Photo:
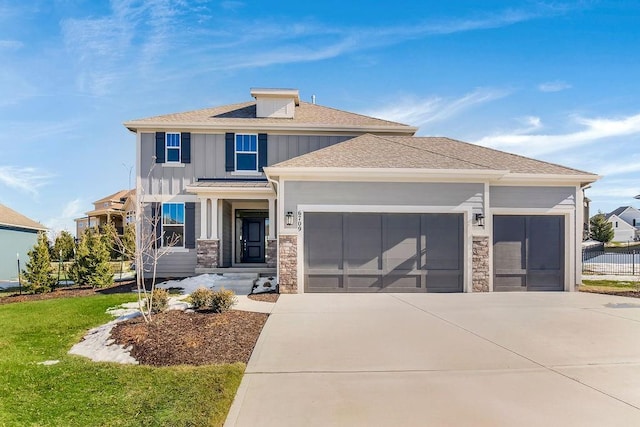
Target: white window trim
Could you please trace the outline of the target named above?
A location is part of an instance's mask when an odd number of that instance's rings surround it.
[[[259,173],[259,147],[258,134],[248,133],[236,133],[234,136],[234,171],[238,174],[247,173],[251,174],[252,173]],[[255,152],[253,151],[238,151],[236,148],[237,138],[240,134],[242,136],[246,135],[251,136],[256,136],[256,148]],[[256,154],[256,168],[251,170],[238,170],[237,154]]]
[[[182,249],[186,250],[185,246],[186,240],[186,210],[184,202],[162,202],[160,208],[160,215],[161,237],[161,246],[171,251],[178,252]],[[165,246],[164,231],[165,226],[164,221],[163,208],[165,204],[171,204],[182,205],[183,211],[184,221],[182,225],[183,231],[183,238],[182,245],[178,246]],[[175,225],[169,225],[172,226],[177,226]]]
[[[181,163],[181,151],[182,145],[181,134],[178,132],[169,132],[165,133],[165,163],[172,164],[177,164]],[[168,141],[168,136],[170,135],[178,135],[179,146],[177,147],[178,152],[178,160],[176,161],[171,161],[168,159],[168,155],[169,149],[175,150],[176,148],[176,147],[170,147],[167,145]]]

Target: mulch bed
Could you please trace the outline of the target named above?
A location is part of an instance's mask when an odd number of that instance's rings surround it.
[[[29,294],[16,294],[0,297],[0,305],[5,304],[29,301],[34,301],[60,298],[79,297],[104,294],[125,293],[132,292],[136,287],[135,281],[130,281],[126,282],[121,282],[107,288],[96,289],[86,286],[75,286],[58,288],[49,293]]]
[[[268,314],[232,310],[219,314],[208,312],[187,312],[171,310],[155,315],[152,322],[148,324],[140,317],[119,323],[112,329],[111,336],[115,342],[126,347],[132,346],[131,354],[140,364],[158,366],[215,364],[240,362],[247,363],[260,333],[267,319]]]
[[[248,295],[248,298],[257,301],[274,303],[277,302],[278,298],[279,298],[279,294],[275,293],[261,293],[259,294],[252,294]]]

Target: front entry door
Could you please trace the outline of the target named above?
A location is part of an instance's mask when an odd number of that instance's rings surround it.
[[[241,260],[242,263],[265,263],[265,218],[243,218],[242,229],[242,236],[241,245],[242,243]]]

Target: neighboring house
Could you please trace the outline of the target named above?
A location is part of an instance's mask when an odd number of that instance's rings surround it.
[[[163,246],[172,238],[178,241],[158,263],[159,276],[184,276],[207,272],[252,271],[278,275],[280,292],[455,292],[533,290],[573,290],[581,280],[581,244],[583,229],[583,188],[598,179],[597,175],[445,138],[414,137],[418,128],[303,102],[295,89],[251,89],[256,101],[129,121],[124,125],[137,135],[137,188],[146,214],[159,219],[156,235]]]
[[[0,205],[0,280],[17,279],[17,255],[19,255],[23,270],[28,260],[28,252],[36,244],[38,232],[44,232],[48,229],[41,224],[1,204]]]
[[[623,206],[607,214],[606,217],[607,221],[612,224],[614,232],[613,242],[626,242],[640,239],[640,210],[630,206]]]
[[[76,237],[78,237],[89,227],[101,227],[105,225],[109,222],[113,222],[119,234],[122,234],[128,219],[131,220],[135,215],[135,205],[129,200],[135,196],[135,190],[121,190],[117,192],[94,202],[94,210],[85,213],[86,216],[75,219],[76,225]]]

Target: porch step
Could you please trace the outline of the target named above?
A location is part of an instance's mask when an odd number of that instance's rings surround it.
[[[242,280],[244,279],[255,280],[259,278],[259,274],[258,273],[250,272],[224,272],[226,273],[222,273],[222,275],[225,279],[236,280]]]
[[[262,267],[221,267],[217,268],[195,268],[195,274],[221,274],[226,276],[232,273],[247,273],[254,274],[262,276],[275,276],[277,272],[276,268]]]
[[[222,278],[214,282],[214,289],[218,290],[222,288],[233,291],[235,294],[242,295],[248,295],[252,290],[259,277],[259,273],[249,272],[251,273],[243,272],[231,272],[222,274]]]

